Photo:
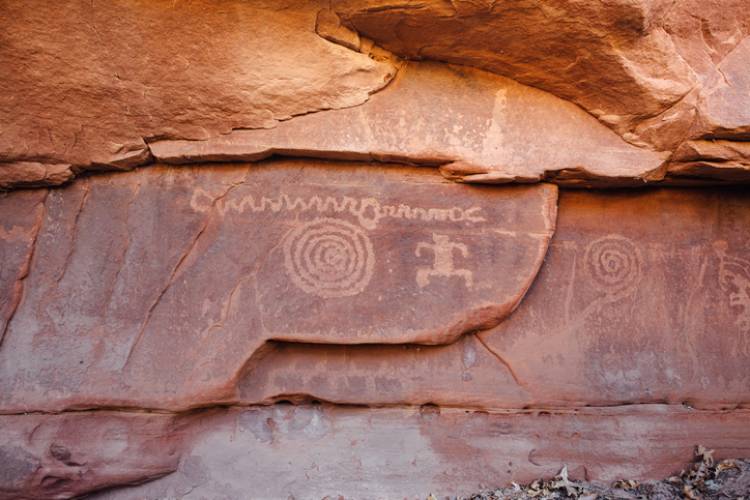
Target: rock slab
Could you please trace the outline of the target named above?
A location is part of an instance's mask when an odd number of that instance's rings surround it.
[[[466,333],[495,326],[515,309],[541,266],[556,220],[557,187],[545,184],[513,189],[469,188],[446,181],[433,170],[303,162],[276,162],[264,165],[183,168],[153,167],[129,174],[96,176],[46,195],[43,219],[19,216],[18,234],[39,231],[30,264],[28,247],[5,239],[0,247],[21,266],[8,277],[23,275],[26,264],[30,267],[0,350],[0,412],[117,406],[181,409],[235,400],[237,377],[265,353],[267,341],[342,344],[446,344]],[[13,200],[30,198],[21,193],[6,196],[11,215]]]
[[[517,310],[497,327],[464,338],[450,346],[334,346],[279,343],[240,380],[242,402],[248,404],[294,398],[356,404],[436,404],[442,406],[482,408],[574,408],[584,405],[626,405],[638,403],[670,403],[702,408],[750,407],[750,235],[750,196],[745,190],[716,188],[594,192],[562,191],[557,228],[541,271]]]
[[[562,184],[641,184],[663,178],[666,155],[633,146],[576,106],[547,93],[489,73],[466,67],[414,62],[405,64],[390,85],[361,106],[311,114],[295,118],[270,129],[240,130],[202,141],[172,140],[152,141],[149,145],[154,156],[161,161],[174,164],[213,161],[252,161],[275,155],[390,161],[442,166],[441,170],[449,179],[481,183],[535,182],[544,179],[552,179]]]

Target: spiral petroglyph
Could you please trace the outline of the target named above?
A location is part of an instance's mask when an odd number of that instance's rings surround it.
[[[641,261],[639,249],[627,238],[616,235],[608,235],[592,242],[587,248],[584,260],[587,272],[592,279],[593,285],[609,297],[619,297],[632,293],[641,275]]]
[[[319,218],[296,227],[285,235],[283,245],[286,271],[292,282],[304,292],[326,298],[343,297],[357,295],[365,289],[373,274],[375,258],[371,241],[365,232],[359,227],[346,221],[330,218]]]

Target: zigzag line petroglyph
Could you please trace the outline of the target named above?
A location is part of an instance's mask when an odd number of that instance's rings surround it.
[[[391,205],[381,204],[376,198],[328,197],[315,196],[304,198],[281,194],[275,197],[255,196],[250,194],[238,199],[219,201],[214,208],[224,215],[229,212],[241,213],[249,211],[255,213],[270,211],[275,213],[283,211],[289,211],[329,213],[348,213],[357,218],[362,227],[369,229],[376,228],[380,220],[384,218],[430,221],[443,221],[477,223],[486,222],[485,218],[480,215],[481,207],[473,207],[465,209],[459,207],[441,208],[431,208],[413,207],[405,204]],[[201,188],[196,188],[190,202],[191,207],[198,212],[206,212],[212,208],[213,197]]]

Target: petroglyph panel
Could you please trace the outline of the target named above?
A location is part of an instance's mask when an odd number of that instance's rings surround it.
[[[245,375],[239,385],[244,403],[267,402],[301,393],[322,401],[362,404],[427,404],[491,409],[670,402],[701,408],[750,407],[750,333],[748,323],[750,281],[750,194],[741,190],[664,190],[642,192],[624,191],[595,192],[565,191],[561,194],[558,225],[542,269],[518,309],[500,325],[447,346],[340,346],[280,344]]]
[[[467,332],[496,325],[514,309],[533,280],[544,257],[556,218],[556,187],[548,185],[508,188],[465,186],[447,182],[434,170],[357,164],[287,161],[239,166],[156,167],[125,175],[99,175],[49,193],[39,233],[24,296],[9,326],[0,354],[0,409],[139,405],[173,408],[235,399],[236,381],[253,355],[260,357],[268,340],[345,344],[450,343]]]
[[[558,229],[543,268],[525,301],[508,321],[480,335],[494,353],[508,361],[535,401],[572,405],[582,401],[598,404],[633,402],[687,402],[691,407],[718,407],[750,404],[750,326],[748,319],[750,284],[750,194],[745,190],[660,190],[647,192],[565,193],[562,197]]]

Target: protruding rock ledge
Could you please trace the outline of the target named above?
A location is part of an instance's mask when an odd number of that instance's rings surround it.
[[[300,116],[269,129],[239,130],[203,141],[150,141],[151,152],[159,161],[175,164],[211,161],[254,161],[274,154],[342,159],[371,159],[429,165],[446,165],[451,178],[481,183],[537,182],[546,178],[605,185],[612,179],[615,184],[640,185],[663,178],[667,153],[658,153],[631,145],[579,108],[552,95],[492,74],[470,68],[428,63],[408,63],[389,86],[361,106]]]
[[[724,0],[717,2],[686,0],[675,2],[618,0],[607,2],[556,1],[554,6],[532,0],[499,3],[491,0],[452,2],[425,0],[415,4],[385,0],[335,0],[330,4],[343,25],[408,59],[445,61],[484,69],[548,92],[579,105],[630,142],[670,152],[685,140],[708,135],[736,138],[750,134],[749,78],[747,69],[750,58],[750,13],[744,0]]]
[[[150,162],[143,140],[211,141],[213,145],[177,144],[185,152],[162,152],[165,160],[206,161],[233,159],[248,161],[271,154],[396,161],[432,165],[437,158],[455,180],[492,183],[545,181],[574,186],[640,186],[647,182],[710,184],[748,181],[748,176],[729,160],[664,166],[665,157],[685,141],[710,137],[741,141],[750,139],[747,66],[750,55],[750,16],[741,0],[727,0],[709,5],[692,0],[671,4],[618,0],[602,5],[563,0],[554,10],[526,0],[516,4],[422,1],[417,8],[382,0],[291,3],[266,2],[230,2],[207,10],[205,0],[175,10],[169,2],[153,2],[146,7],[113,3],[92,12],[73,0],[64,2],[64,16],[57,15],[61,7],[15,1],[2,4],[7,39],[0,51],[0,63],[13,70],[1,73],[0,118],[4,124],[0,142],[0,189],[59,184],[86,170],[133,168]],[[401,63],[366,35],[411,58],[446,61],[467,66],[414,62],[401,82],[393,81]],[[133,59],[129,33],[142,33],[138,48],[144,56]],[[372,105],[364,103],[381,92],[389,98]],[[508,80],[469,67],[487,69],[514,79]],[[78,29],[82,26],[108,26],[109,30]],[[165,40],[163,30],[180,34]],[[283,124],[277,132],[261,130]],[[354,108],[340,114],[327,111]]]
[[[750,182],[750,142],[720,140],[701,140],[689,141],[681,145],[672,158],[668,167],[668,175],[671,183],[718,183],[733,184]]]
[[[45,163],[74,165],[76,172],[103,167],[118,169],[144,164],[142,138],[164,137],[202,139],[243,127],[269,127],[290,117],[315,111],[360,105],[389,82],[398,70],[392,59],[357,52],[323,38],[314,31],[318,11],[329,2],[232,1],[220,4],[209,0],[197,0],[177,7],[170,1],[107,3],[92,9],[90,4],[72,0],[54,2],[11,0],[0,5],[3,39],[0,49],[0,124],[0,161],[19,162],[46,159]],[[17,164],[30,172],[19,172],[9,187],[31,177],[54,185],[60,178],[41,175],[31,165]]]
[[[509,77],[577,103],[616,128],[623,129],[640,116],[658,114],[690,90],[695,78],[689,64],[675,53],[674,43],[657,22],[662,10],[647,2],[612,1],[605,4],[594,2],[558,1],[552,6],[530,0],[502,3],[485,0],[466,2],[422,1],[417,5],[389,0],[334,0],[331,7],[343,18],[343,23],[401,56],[416,59],[430,59],[474,66]]]
[[[75,175],[71,164],[52,163],[46,163],[26,161],[16,161],[14,162],[0,162],[0,190],[7,190],[20,188],[61,185],[71,180]]]

